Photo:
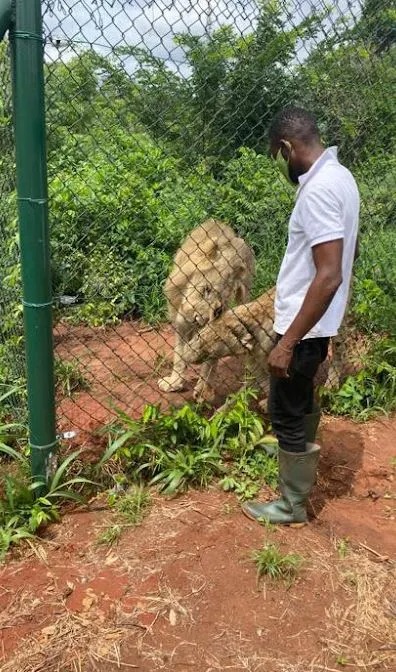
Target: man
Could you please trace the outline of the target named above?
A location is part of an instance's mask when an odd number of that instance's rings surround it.
[[[315,118],[308,112],[298,107],[288,107],[282,111],[273,122],[270,131],[270,152],[286,179],[297,187],[296,203],[289,223],[288,245],[277,280],[274,329],[278,335],[276,344],[269,357],[270,381],[269,409],[272,426],[279,442],[279,477],[281,498],[271,503],[248,502],[243,505],[244,513],[254,519],[265,519],[271,522],[296,525],[304,524],[307,519],[306,503],[315,481],[320,447],[314,443],[319,419],[319,410],[315,411],[313,381],[319,365],[326,358],[330,338],[337,334],[347,306],[353,263],[357,248],[359,209],[359,194],[353,175],[338,162],[336,146],[324,150]]]

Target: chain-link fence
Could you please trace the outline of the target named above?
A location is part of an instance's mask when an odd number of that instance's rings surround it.
[[[338,145],[341,159],[357,176],[362,197],[361,252],[354,285],[353,314],[334,349],[334,365],[328,381],[335,386],[361,362],[375,335],[394,333],[396,270],[394,265],[396,193],[396,104],[394,95],[396,55],[395,5],[388,0],[342,1],[334,5],[296,0],[289,2],[157,0],[50,0],[43,2],[51,237],[55,325],[54,329],[59,430],[90,434],[110,419],[117,405],[136,417],[147,403],[176,404],[196,398],[218,405],[248,379],[246,352],[265,397],[265,357],[271,337],[271,293],[245,311],[243,306],[222,315],[210,339],[204,325],[232,305],[257,298],[274,285],[286,243],[287,223],[294,197],[268,158],[267,132],[273,116],[286,104],[299,103],[316,113],[324,142]],[[3,381],[10,385],[22,376],[20,352],[23,345],[19,291],[12,142],[7,53],[1,49],[2,102],[1,123],[1,181],[2,280],[1,369]],[[206,221],[199,238],[180,256],[170,277],[174,255],[189,234]],[[197,355],[183,345],[193,337]]]

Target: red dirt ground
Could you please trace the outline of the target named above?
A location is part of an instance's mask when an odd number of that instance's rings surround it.
[[[191,401],[196,368],[192,367],[189,372],[189,382],[186,390],[182,393],[165,394],[158,389],[157,380],[171,370],[173,340],[172,327],[165,327],[158,330],[136,322],[124,322],[117,326],[104,329],[58,324],[55,333],[56,356],[64,360],[75,361],[89,384],[89,388],[59,402],[58,412],[61,430],[78,431],[79,437],[75,442],[80,444],[89,439],[92,432],[114,417],[113,404],[125,410],[133,417],[139,417],[147,403],[159,403],[165,409],[169,404],[178,405],[185,400]],[[220,363],[217,380],[217,396],[215,403],[220,403],[230,392],[238,389],[243,379],[244,371],[244,363],[233,358],[226,358]]]
[[[3,672],[106,671],[135,669],[147,672],[166,670],[209,672],[220,670],[263,672],[396,671],[395,533],[396,499],[394,459],[396,418],[359,425],[349,422],[325,418],[321,434],[322,452],[319,476],[311,502],[311,524],[301,529],[267,529],[244,518],[235,497],[212,488],[205,492],[191,492],[172,500],[155,496],[151,510],[140,527],[126,529],[117,544],[108,549],[95,543],[98,533],[114,523],[114,516],[99,497],[88,508],[66,515],[61,524],[52,525],[35,550],[10,559],[0,572],[0,668]],[[251,552],[271,540],[283,550],[301,553],[305,564],[292,586],[267,582],[258,585]],[[380,575],[384,580],[370,624],[380,620],[382,626],[364,639],[364,655],[357,646],[370,618],[370,603],[362,601],[362,591],[349,579],[356,557],[374,585]],[[342,559],[336,549],[341,540],[348,544],[349,553]],[[350,639],[334,635],[335,627],[350,628]]]
[[[114,406],[121,408],[133,417],[138,418],[148,403],[160,404],[162,408],[179,405],[185,401],[192,401],[193,389],[197,376],[198,367],[192,367],[188,370],[186,390],[181,393],[166,394],[159,390],[157,380],[171,371],[173,351],[173,335],[171,326],[152,328],[140,322],[125,321],[119,325],[105,328],[74,326],[66,322],[59,322],[55,330],[56,357],[75,363],[89,385],[88,389],[75,393],[69,398],[59,398],[58,409],[58,422],[60,431],[76,431],[74,446],[92,445],[93,433],[114,417]],[[244,358],[229,357],[220,361],[215,381],[216,397],[214,401],[215,408],[223,403],[227,395],[238,390],[244,380],[246,371]],[[363,343],[355,343],[358,352],[363,352]]]
[[[359,425],[341,420],[325,419],[322,424],[322,453],[318,481],[310,503],[311,523],[303,529],[266,529],[244,518],[234,495],[222,493],[214,487],[205,492],[192,492],[172,500],[154,495],[150,512],[140,527],[125,529],[118,543],[109,548],[95,544],[99,534],[118,522],[100,497],[81,510],[66,515],[60,524],[49,527],[40,543],[9,559],[0,572],[0,668],[1,672],[106,671],[124,669],[211,672],[215,670],[262,672],[335,672],[344,668],[351,672],[396,670],[395,537],[396,500],[393,459],[396,455],[396,419]],[[190,371],[191,384],[184,394],[164,395],[158,391],[157,378],[171,368],[172,338],[169,327],[158,332],[138,323],[126,323],[106,331],[59,324],[55,335],[58,358],[77,361],[91,388],[59,401],[60,429],[78,431],[72,443],[90,450],[101,440],[92,433],[113,417],[112,402],[137,418],[146,403],[176,404],[191,399],[195,370]],[[285,551],[299,552],[305,561],[297,580],[290,586],[268,582],[258,584],[251,553],[269,540]],[[350,575],[355,562],[362,562],[372,585],[384,585],[374,606],[374,625],[378,617],[381,627],[371,631],[368,625],[369,602],[363,604],[361,619],[356,604],[361,603],[361,587],[354,592],[342,577]],[[239,387],[244,375],[244,362],[229,359],[220,363],[216,404]],[[349,639],[333,632],[340,622],[354,634]],[[347,547],[347,557],[340,559],[340,543]],[[377,582],[376,570],[382,576],[383,584]],[[262,497],[272,496],[265,488]]]

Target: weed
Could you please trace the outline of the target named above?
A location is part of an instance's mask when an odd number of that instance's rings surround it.
[[[12,404],[13,398],[21,396],[21,391],[18,387],[0,386],[0,390],[5,387],[5,391],[0,391],[0,448],[3,454],[7,454],[11,457],[16,457],[11,453],[13,447],[19,445],[19,441],[23,443],[26,438],[26,427],[20,422],[8,422],[9,418],[15,414],[15,409]]]
[[[111,546],[118,541],[122,533],[122,526],[118,524],[110,526],[101,532],[96,541],[96,545],[102,545]]]
[[[258,522],[265,528],[267,532],[276,532],[278,528],[275,524],[271,523],[269,519],[264,517],[258,519]]]
[[[348,659],[343,656],[338,656],[336,662],[337,665],[344,666],[348,665]]]
[[[141,486],[133,486],[130,490],[125,493],[111,492],[108,499],[109,505],[113,508],[117,515],[117,522],[104,530],[98,537],[96,543],[99,545],[105,545],[110,546],[119,540],[124,529],[128,527],[133,527],[140,524],[150,504],[150,494]]]
[[[60,516],[59,506],[66,500],[81,501],[81,495],[72,488],[93,482],[81,476],[68,479],[68,472],[72,463],[79,455],[80,451],[72,453],[60,464],[48,485],[44,486],[42,482],[38,480],[30,482],[26,475],[29,471],[27,455],[23,453],[19,453],[7,446],[0,447],[0,452],[17,460],[20,467],[20,471],[17,476],[3,475],[2,486],[3,493],[0,499],[0,559],[3,559],[10,547],[23,539],[33,538],[35,534],[50,522],[57,521]],[[37,496],[45,488],[46,495]]]
[[[224,515],[230,515],[234,512],[234,508],[228,503],[225,503],[222,507],[222,511]]]
[[[161,490],[166,494],[174,494],[180,491],[185,491],[189,485],[196,486],[203,488],[207,487],[213,477],[221,472],[221,458],[219,453],[216,449],[199,451],[191,449],[187,445],[173,451],[157,451],[158,465],[155,469],[157,472],[150,481],[151,485],[158,484]],[[150,464],[142,465],[141,469],[150,468]]]
[[[341,559],[344,559],[348,554],[350,550],[350,544],[349,539],[345,538],[342,538],[336,541],[336,549],[338,554]]]
[[[114,508],[122,517],[128,525],[139,525],[141,522],[150,504],[150,494],[141,486],[137,486],[131,488],[128,492],[123,495],[110,495],[110,503]]]
[[[258,492],[263,483],[265,483],[274,489],[277,483],[278,469],[278,465],[276,459],[267,455],[266,450],[254,450],[256,451],[244,455],[237,461],[233,465],[230,473],[225,476],[220,482],[220,486],[226,491],[234,491],[240,500],[245,500],[253,498]]]
[[[79,367],[76,361],[70,361],[58,359],[55,359],[55,376],[56,386],[63,396],[71,397],[74,392],[88,389],[89,385],[79,368]]]
[[[284,580],[289,583],[293,581],[297,574],[301,566],[303,561],[302,557],[297,554],[283,554],[277,546],[273,544],[266,544],[262,549],[255,551],[252,556],[257,568],[258,579],[267,576],[272,579],[279,580]]]

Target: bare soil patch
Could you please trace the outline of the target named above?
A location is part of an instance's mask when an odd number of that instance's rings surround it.
[[[68,514],[60,524],[50,526],[40,544],[7,561],[0,573],[0,669],[5,672],[104,671],[136,669],[145,672],[172,670],[207,672],[218,670],[279,672],[396,671],[396,544],[395,537],[396,493],[392,460],[395,455],[395,419],[361,425],[327,418],[322,424],[322,455],[318,480],[311,502],[311,523],[303,529],[268,529],[245,519],[235,497],[212,488],[205,492],[193,491],[172,500],[157,496],[142,526],[125,530],[118,543],[108,548],[95,544],[101,531],[114,523],[114,516],[100,497],[87,508]],[[251,553],[267,542],[276,543],[283,552],[295,551],[304,558],[303,567],[292,586],[266,581],[258,584]]]

